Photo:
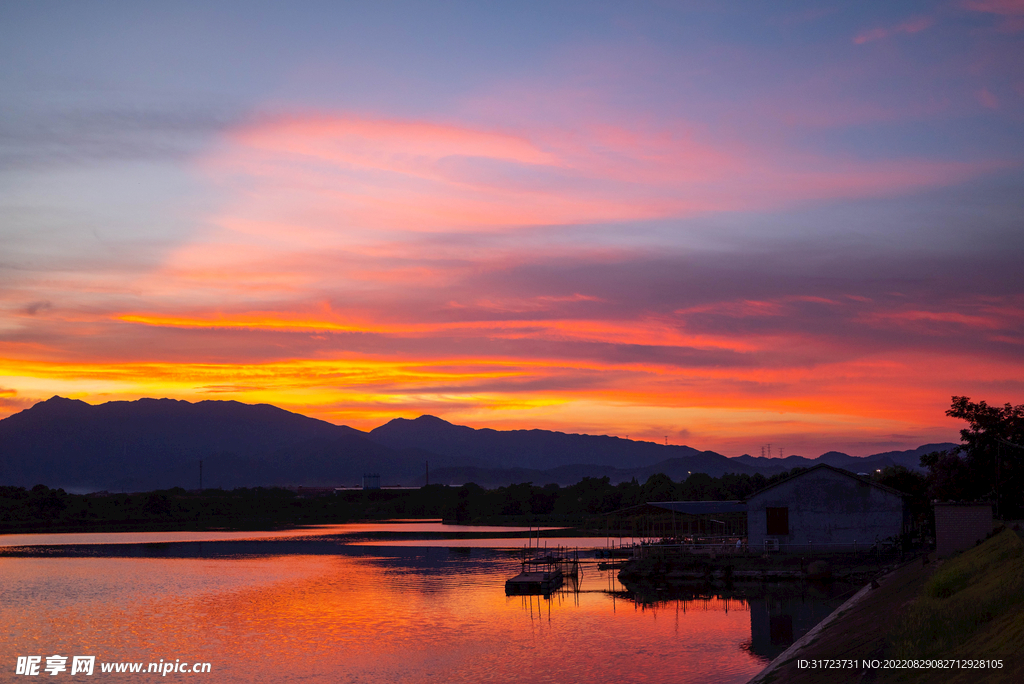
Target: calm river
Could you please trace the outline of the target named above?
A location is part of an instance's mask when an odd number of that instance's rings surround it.
[[[674,597],[635,597],[617,582],[615,571],[599,570],[591,555],[579,584],[548,597],[505,597],[504,582],[520,570],[517,558],[523,539],[471,539],[472,532],[495,533],[494,528],[465,528],[408,522],[370,525],[344,525],[280,533],[174,533],[0,536],[0,666],[14,682],[18,656],[40,656],[42,669],[51,655],[67,656],[66,669],[52,679],[153,681],[157,674],[101,673],[103,663],[210,663],[210,674],[167,673],[168,680],[198,679],[210,682],[635,682],[744,682],[765,666],[769,659],[842,601],[792,587],[774,595],[690,600]],[[94,676],[70,675],[73,655],[95,656]],[[589,545],[604,546],[605,539],[591,539]]]

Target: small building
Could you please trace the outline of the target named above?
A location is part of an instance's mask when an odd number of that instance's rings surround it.
[[[647,506],[669,512],[673,517],[673,529],[677,531],[675,536],[698,537],[746,537],[746,504],[740,501],[674,501],[670,502],[650,502]]]
[[[938,558],[945,558],[959,551],[966,550],[988,536],[993,530],[992,504],[987,502],[977,503],[944,503],[936,502],[934,506],[936,541],[936,550]]]
[[[892,540],[907,530],[908,518],[903,493],[847,471],[824,464],[820,464],[764,488],[746,499],[748,548],[789,551],[808,549],[844,551],[867,548],[885,540]]]
[[[650,502],[629,507],[605,514],[606,529],[608,536],[624,536],[644,539],[686,542],[694,543],[697,539],[746,537],[746,505],[739,501],[670,501],[666,502]]]

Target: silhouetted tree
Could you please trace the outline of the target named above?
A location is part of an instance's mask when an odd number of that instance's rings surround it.
[[[691,473],[683,483],[681,489],[681,499],[686,500],[698,501],[707,500],[713,500],[717,498],[717,492],[716,479],[705,473]]]
[[[515,484],[498,490],[503,497],[504,500],[501,512],[504,515],[529,515],[534,512],[532,508],[532,501],[533,487],[531,482]]]
[[[676,499],[676,485],[666,474],[659,473],[650,476],[644,485],[642,494],[643,502],[660,501],[670,501]]]
[[[915,518],[926,519],[930,511],[930,504],[928,494],[928,479],[924,474],[909,469],[900,465],[895,465],[884,468],[873,479],[879,483],[897,490],[907,495],[906,501],[910,512]]]
[[[962,444],[949,452],[934,452],[921,457],[921,464],[929,469],[929,495],[936,499],[970,500],[988,498],[994,500],[998,514],[1002,516],[1017,516],[1024,512],[1024,417],[1024,405],[1013,406],[1009,402],[1001,407],[989,406],[985,401],[971,402],[967,396],[954,396],[947,415],[967,421],[968,427],[961,430]]]

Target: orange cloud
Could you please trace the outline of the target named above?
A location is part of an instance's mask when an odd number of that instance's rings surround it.
[[[982,392],[988,387],[981,378],[1024,372],[1024,366],[1011,372],[1005,364],[915,351],[803,366],[759,364],[748,368],[685,368],[669,363],[571,359],[482,356],[382,358],[352,353],[326,358],[263,363],[83,363],[0,360],[0,371],[23,398],[62,394],[97,401],[157,395],[196,400],[215,394],[253,403],[264,402],[366,430],[394,417],[432,413],[475,427],[519,428],[544,427],[657,439],[686,427],[690,444],[736,455],[769,434],[775,444],[787,444],[787,452],[811,454],[831,448],[830,440],[862,441],[865,445],[955,439],[955,426],[944,426],[941,416],[950,391]],[[750,341],[765,349],[805,342],[767,337]],[[584,327],[583,335],[617,336],[597,322]],[[564,328],[578,336],[571,321]],[[557,324],[543,334],[558,333]],[[628,339],[627,324],[620,331]]]

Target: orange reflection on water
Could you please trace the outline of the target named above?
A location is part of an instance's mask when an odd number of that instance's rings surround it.
[[[563,529],[558,527],[490,526],[474,526],[445,524],[440,521],[410,520],[396,520],[379,522],[315,525],[289,529],[258,531],[233,531],[227,530],[128,532],[0,534],[0,547],[170,543],[284,539],[326,536],[353,536],[382,533],[393,534],[430,534],[445,535],[463,533],[522,533]],[[524,539],[513,539],[499,546],[518,547],[527,544]],[[396,542],[380,542],[385,545],[394,545]],[[484,543],[480,546],[496,546]],[[430,543],[426,545],[446,545]]]
[[[211,662],[216,681],[364,681],[368,682],[485,681],[558,681],[603,682],[640,681],[745,681],[763,665],[741,647],[750,640],[750,618],[742,603],[667,604],[645,608],[604,591],[616,583],[605,573],[586,571],[580,593],[541,598],[505,597],[502,583],[519,567],[513,556],[408,549],[391,556],[290,556],[208,559],[8,558],[0,560],[4,623],[0,643],[7,654],[97,655],[97,661],[147,661],[183,659]]]

